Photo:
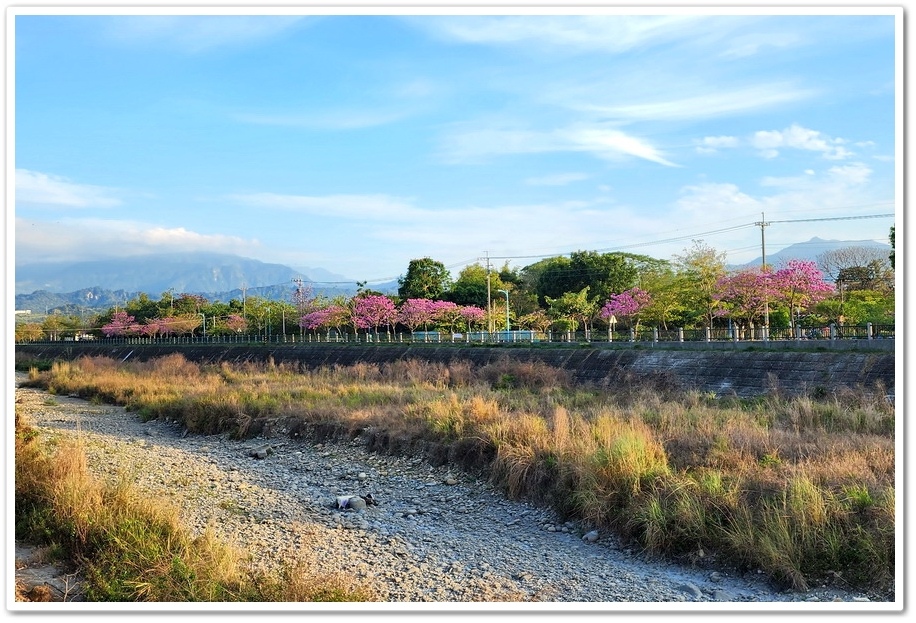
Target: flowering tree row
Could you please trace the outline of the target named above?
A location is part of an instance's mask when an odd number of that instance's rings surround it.
[[[716,317],[728,317],[740,326],[751,326],[758,320],[764,319],[770,306],[782,305],[789,310],[806,310],[834,293],[835,287],[826,281],[814,262],[798,260],[791,260],[782,268],[774,272],[759,270],[743,270],[721,277],[716,283],[712,295]],[[600,317],[611,323],[623,320],[638,329],[640,314],[652,304],[653,298],[649,293],[635,286],[619,294],[612,295],[600,311]]]
[[[350,299],[339,299],[316,308],[317,300],[308,301],[311,311],[299,315],[298,326],[308,331],[391,332],[397,325],[413,331],[435,329],[453,332],[481,329],[488,324],[487,312],[477,305],[460,305],[449,301],[409,297],[398,305],[394,298],[375,293],[361,293]],[[792,260],[777,271],[745,270],[724,274],[710,284],[708,293],[710,318],[728,318],[740,327],[761,324],[767,313],[779,307],[790,312],[790,321],[794,318],[793,312],[806,311],[836,292],[813,261]],[[594,304],[588,295],[588,287],[579,292],[567,293],[555,299],[547,297],[548,309],[538,309],[516,317],[513,323],[517,327],[542,331],[549,329],[573,330],[582,322],[588,330],[593,319],[600,318],[610,326],[618,324],[638,330],[640,323],[658,321],[658,307],[678,305],[664,289],[653,284],[646,288],[634,287],[607,296],[602,304]],[[193,333],[202,325],[201,313],[187,313],[147,318],[139,322],[128,311],[117,311],[100,330],[106,336],[167,336]],[[224,316],[208,318],[207,332],[247,333],[253,321],[259,330],[269,322],[280,320],[280,314],[275,311],[271,317],[268,305],[259,305],[251,301],[246,315],[230,312]]]
[[[167,337],[177,335],[189,334],[202,325],[204,319],[197,315],[190,315],[172,316],[161,318],[150,318],[142,322],[136,321],[135,317],[123,310],[113,313],[111,321],[100,328],[105,337],[131,336],[154,337],[158,336]],[[227,318],[225,325],[230,331],[241,332],[247,328],[247,323],[241,316],[234,314]]]
[[[405,301],[398,306],[388,297],[375,294],[355,297],[347,304],[333,304],[303,315],[298,325],[307,330],[324,330],[335,329],[341,332],[344,327],[352,327],[355,332],[359,330],[372,330],[377,334],[383,326],[388,330],[399,324],[405,326],[412,332],[420,328],[441,327],[450,331],[469,330],[481,327],[486,319],[486,312],[477,306],[460,306],[451,302],[436,300],[412,298]]]

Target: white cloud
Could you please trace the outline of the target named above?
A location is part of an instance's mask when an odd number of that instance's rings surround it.
[[[679,166],[663,157],[657,149],[644,140],[624,133],[618,130],[609,130],[589,128],[565,132],[566,136],[573,144],[575,150],[588,152],[603,158],[618,159],[621,155],[637,157],[664,165],[674,167]]]
[[[442,141],[441,155],[446,161],[453,162],[477,161],[494,156],[517,154],[531,154],[553,152],[585,152],[602,159],[618,160],[627,157],[636,157],[667,166],[680,166],[664,158],[663,154],[646,140],[625,133],[619,130],[585,126],[568,127],[548,132],[519,129],[475,128],[464,130],[459,127],[446,135]]]
[[[736,137],[732,136],[709,136],[704,138],[696,145],[696,152],[703,154],[717,153],[719,149],[726,148],[732,148],[736,147],[740,144],[740,140]]]
[[[692,26],[707,31],[715,29],[715,24],[701,16],[684,15],[579,15],[542,16],[492,16],[424,17],[410,20],[416,25],[444,39],[473,44],[524,45],[534,44],[541,48],[548,46],[570,51],[598,51],[617,53],[644,46],[670,41],[691,40],[697,35]]]
[[[16,263],[51,261],[66,261],[113,258],[158,253],[193,251],[207,251],[253,255],[262,250],[259,242],[229,235],[200,233],[180,227],[170,228],[144,222],[101,219],[64,219],[57,221],[39,221],[16,217]]]
[[[599,114],[605,117],[620,121],[673,120],[693,120],[745,113],[769,108],[810,98],[816,95],[816,91],[809,89],[798,89],[787,83],[777,83],[727,90],[718,89],[714,92],[693,86],[690,90],[697,90],[697,94],[675,99],[647,99],[637,102],[613,105],[571,104],[574,108]]]
[[[792,47],[805,43],[802,37],[796,33],[785,32],[783,33],[767,32],[765,33],[755,33],[736,36],[730,41],[728,47],[719,55],[725,58],[742,58],[755,55],[769,48],[775,49]]]
[[[781,131],[759,131],[755,133],[751,140],[752,145],[760,151],[760,155],[766,158],[773,158],[779,155],[779,149],[789,148],[820,152],[825,159],[838,160],[847,158],[855,154],[842,146],[846,140],[839,138],[831,138],[818,131],[805,128],[796,124]]]
[[[851,163],[846,165],[830,167],[828,173],[833,179],[853,185],[862,185],[868,181],[873,170],[863,163]]]
[[[159,44],[188,53],[196,53],[227,46],[236,46],[269,39],[274,37],[307,19],[301,16],[191,15],[134,15],[109,17],[106,33],[110,40],[126,45]]]
[[[525,180],[525,184],[533,186],[564,186],[576,182],[588,179],[588,175],[580,173],[564,173],[537,177],[530,177]]]
[[[75,183],[64,177],[23,169],[16,169],[15,177],[16,203],[84,208],[82,207],[115,207],[121,205],[121,200],[116,197],[117,189],[85,184]]]

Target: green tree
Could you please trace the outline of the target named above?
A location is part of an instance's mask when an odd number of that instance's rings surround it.
[[[669,322],[677,322],[679,326],[683,326],[684,310],[682,300],[684,296],[683,285],[670,265],[661,266],[642,273],[640,280],[642,289],[650,294],[651,300],[642,312],[642,317],[647,324],[660,326],[667,331]]]
[[[548,315],[558,321],[566,329],[575,331],[581,323],[586,326],[586,339],[588,339],[589,323],[590,319],[596,314],[595,303],[590,299],[587,286],[577,292],[567,292],[555,299],[548,297]]]
[[[443,298],[462,306],[471,305],[487,309],[487,271],[485,267],[478,263],[467,266],[461,271],[449,290]],[[491,296],[500,289],[507,289],[506,285],[502,280],[498,273],[491,271],[489,275]]]
[[[406,275],[398,279],[399,286],[398,293],[401,300],[405,300],[413,298],[432,299],[440,299],[451,287],[451,277],[443,263],[427,258],[415,259],[410,261]]]
[[[700,324],[704,326],[712,326],[718,304],[716,283],[726,275],[725,254],[716,251],[701,241],[695,240],[690,248],[686,249],[683,254],[674,256],[674,264],[677,275],[677,283],[675,287],[678,292],[686,324]]]
[[[891,247],[891,251],[889,255],[889,259],[891,264],[891,268],[895,270],[895,226],[891,226],[889,238]]]

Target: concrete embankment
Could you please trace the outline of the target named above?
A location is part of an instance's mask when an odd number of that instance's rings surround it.
[[[178,352],[191,361],[214,363],[268,361],[295,363],[309,369],[325,366],[349,366],[360,362],[382,364],[393,361],[415,359],[444,363],[467,361],[480,366],[511,358],[523,361],[539,361],[568,371],[576,381],[608,386],[643,379],[658,380],[684,388],[725,395],[751,396],[763,393],[775,385],[789,393],[831,391],[842,387],[876,389],[893,396],[895,385],[895,356],[893,352],[876,352],[776,350],[662,349],[584,345],[556,346],[497,346],[317,343],[245,345],[211,344],[112,344],[70,343],[16,345],[17,356],[45,359],[74,359],[84,356],[103,356],[121,360],[146,360]]]

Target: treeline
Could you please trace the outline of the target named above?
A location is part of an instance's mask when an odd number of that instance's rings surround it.
[[[252,335],[265,336],[334,331],[344,333],[432,330],[449,332],[514,329],[567,332],[646,326],[663,329],[732,326],[749,329],[764,326],[774,329],[894,323],[894,257],[868,247],[849,247],[822,254],[817,261],[792,260],[782,265],[728,271],[723,254],[698,241],[668,261],[631,253],[582,251],[565,256],[548,258],[521,268],[476,263],[465,267],[454,279],[443,263],[428,257],[411,260],[395,295],[387,295],[360,284],[355,296],[316,296],[303,284],[290,289],[289,299],[280,301],[254,296],[214,302],[199,294],[164,292],[157,301],[146,294],[87,318],[84,314],[52,314],[39,323],[17,323],[16,340],[24,341],[85,336]]]

